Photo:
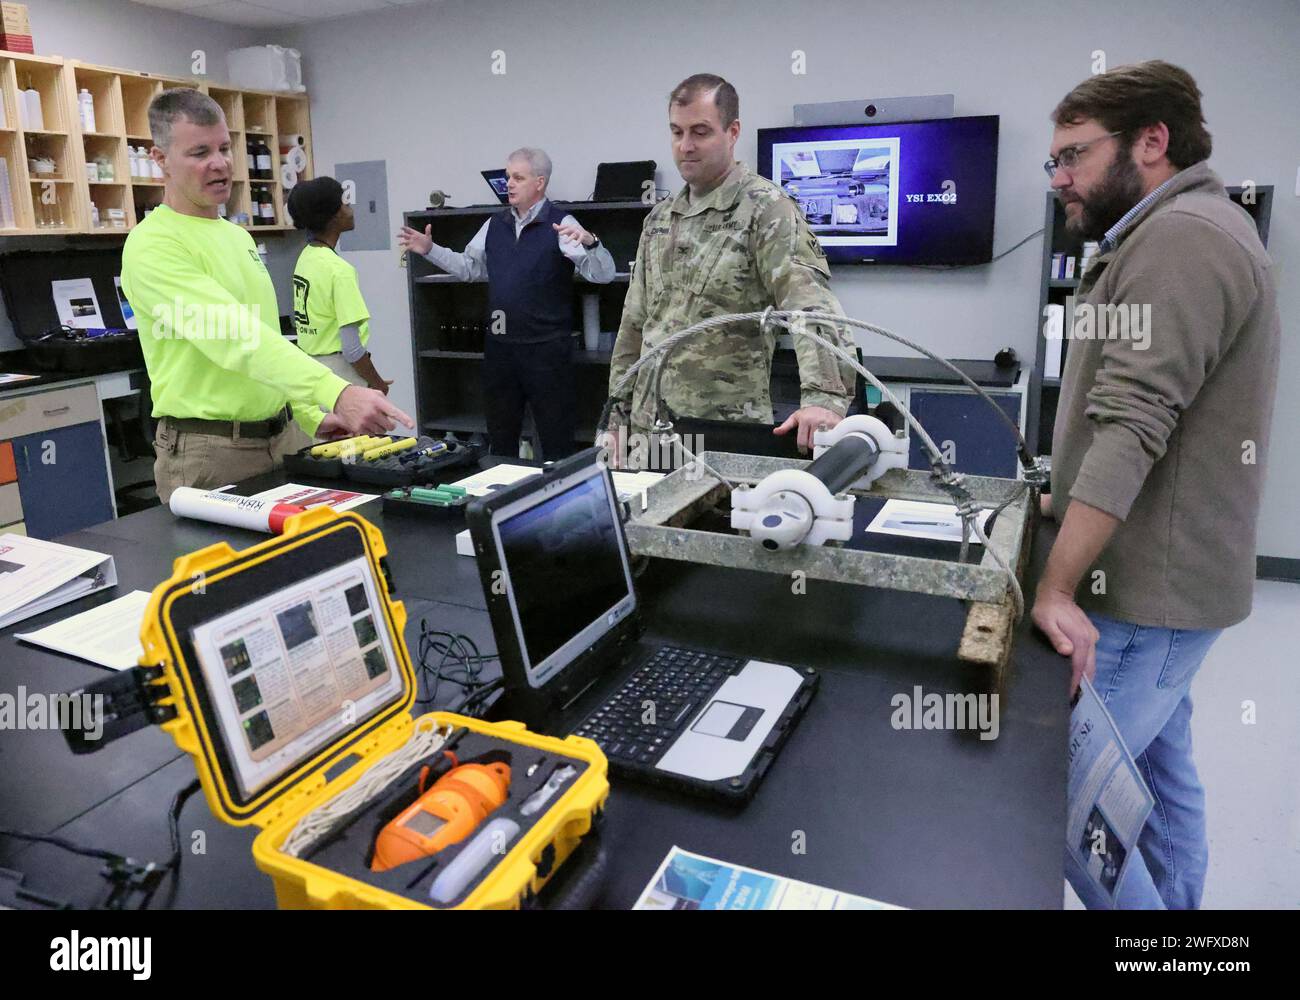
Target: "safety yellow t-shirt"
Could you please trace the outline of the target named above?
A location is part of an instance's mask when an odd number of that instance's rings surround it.
[[[312,436],[324,415],[320,409],[331,410],[348,382],[302,352],[281,335],[274,286],[249,233],[226,220],[187,216],[161,205],[131,230],[122,252],[122,289],[137,317],[140,341],[151,383],[154,416],[249,421],[269,419],[290,403],[299,426]]]
[[[338,353],[342,350],[339,328],[356,324],[362,346],[367,345],[369,338],[368,322],[369,313],[360,291],[356,269],[329,247],[309,244],[302,251],[296,265],[293,278],[294,298],[294,322],[299,347],[309,355],[322,355]]]

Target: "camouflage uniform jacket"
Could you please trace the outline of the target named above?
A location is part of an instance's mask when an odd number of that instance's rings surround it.
[[[737,162],[719,186],[701,198],[690,200],[687,188],[656,205],[645,220],[611,364],[610,395],[630,365],[675,333],[703,319],[726,314],[778,309],[811,309],[843,314],[830,288],[827,259],[795,202],[776,185]],[[751,322],[706,331],[674,348],[660,383],[663,397],[677,414],[703,418],[772,422],[769,374],[779,328]],[[855,374],[849,366],[806,337],[795,337],[803,406],[821,406],[843,416],[851,400]],[[649,399],[655,362],[650,362],[619,395],[612,424],[627,422],[629,401],[632,428],[643,431],[654,425],[654,402]],[[809,328],[852,351],[855,343],[846,328],[817,324]]]

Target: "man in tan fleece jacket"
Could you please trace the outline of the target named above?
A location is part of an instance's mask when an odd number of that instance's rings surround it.
[[[1113,904],[1133,908],[1198,907],[1207,864],[1203,792],[1192,760],[1190,683],[1221,629],[1243,620],[1250,612],[1255,566],[1255,534],[1278,365],[1280,328],[1273,268],[1248,214],[1228,200],[1222,181],[1205,163],[1211,151],[1196,83],[1186,71],[1158,60],[1101,73],[1080,84],[1057,105],[1048,171],[1074,237],[1101,243],[1078,288],[1053,441],[1052,487],[1043,511],[1063,522],[1035,596],[1032,619],[1073,666],[1072,690],[1086,674],[1107,704],[1156,802]],[[1112,904],[1071,849],[1066,873],[1089,907]]]

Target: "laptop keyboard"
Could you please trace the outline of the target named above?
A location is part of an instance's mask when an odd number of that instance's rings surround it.
[[[726,678],[741,665],[740,659],[673,647],[660,647],[650,659],[635,671],[622,687],[611,696],[576,728],[575,733],[594,740],[612,762],[648,765],[655,763]]]

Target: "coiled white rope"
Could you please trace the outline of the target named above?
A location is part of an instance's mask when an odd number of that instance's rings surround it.
[[[418,720],[415,731],[405,745],[369,770],[360,780],[334,797],[303,816],[282,845],[281,851],[289,856],[298,857],[334,829],[338,823],[381,793],[405,771],[443,746],[452,732],[451,727],[440,729],[431,721]]]

